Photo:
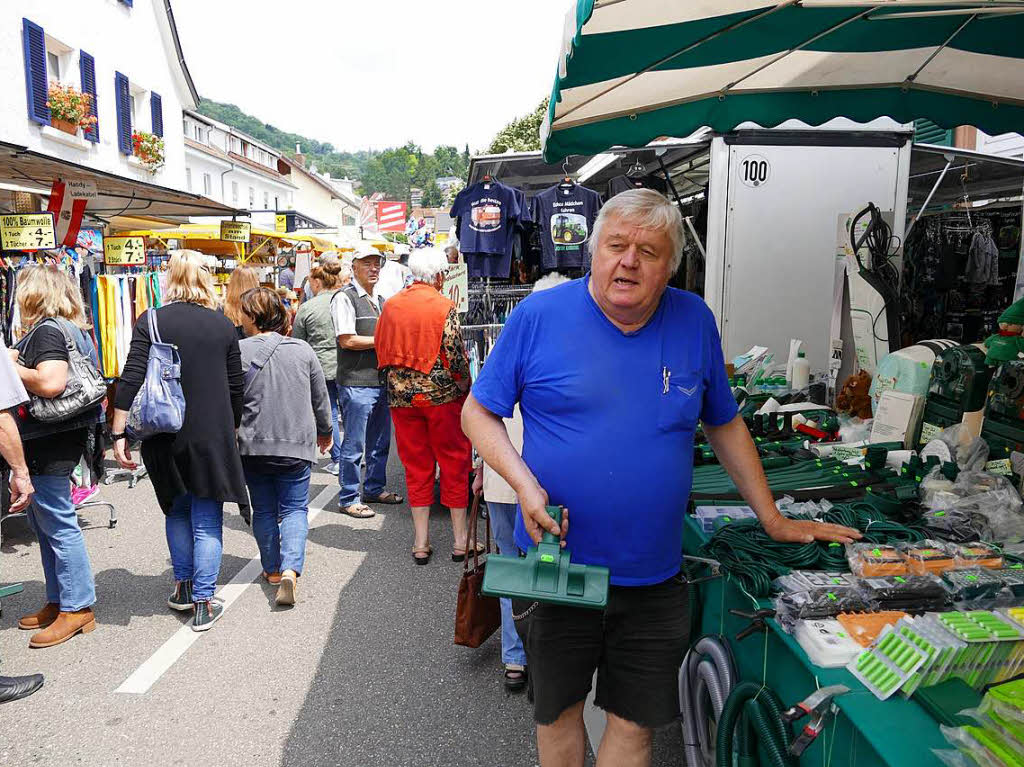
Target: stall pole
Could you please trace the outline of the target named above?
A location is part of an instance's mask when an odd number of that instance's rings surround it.
[[[935,193],[941,184],[945,176],[955,159],[955,155],[951,154],[944,154],[943,157],[947,162],[934,185],[923,204],[904,234],[904,243],[908,239],[911,232],[930,202]]]

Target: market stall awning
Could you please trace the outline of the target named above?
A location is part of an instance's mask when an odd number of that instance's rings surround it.
[[[116,175],[37,152],[23,146],[0,141],[0,183],[37,189],[40,194],[48,195],[53,179],[93,181],[97,187],[97,198],[90,201],[86,211],[86,219],[108,222],[117,217],[134,217],[150,219],[179,219],[191,216],[215,216],[248,215],[247,211],[238,210],[199,195]]]
[[[118,232],[119,236],[138,236],[163,243],[166,248],[171,241],[177,241],[187,248],[211,255],[234,258],[244,262],[252,259],[265,260],[281,249],[289,249],[303,243],[318,252],[334,249],[332,243],[314,235],[295,233],[284,233],[256,228],[250,228],[250,241],[245,249],[242,243],[222,240],[219,225],[201,224],[190,224],[168,229],[153,229]]]
[[[815,126],[840,116],[864,123],[885,115],[903,123],[926,117],[946,129],[970,123],[991,134],[1018,131],[1024,123],[1024,8],[1023,0],[980,0],[975,3],[913,0],[787,0],[775,3],[753,0],[577,0],[568,15],[549,112],[541,131],[545,158],[552,162],[574,154],[594,154],[614,145],[641,146],[660,136],[686,136],[703,125],[724,133],[749,120],[767,128],[793,118]]]

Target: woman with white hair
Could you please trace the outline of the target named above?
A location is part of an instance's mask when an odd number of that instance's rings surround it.
[[[388,399],[395,428],[397,448],[406,473],[407,493],[412,512],[415,533],[412,559],[419,565],[427,565],[433,552],[429,540],[429,510],[433,502],[436,466],[440,467],[441,503],[450,508],[453,538],[452,561],[461,562],[466,558],[466,509],[469,494],[468,479],[471,467],[471,445],[461,430],[460,413],[470,382],[469,366],[461,336],[456,306],[441,293],[448,264],[442,250],[418,249],[410,255],[409,264],[414,283],[386,301],[374,334],[379,368],[386,371]]]
[[[176,251],[169,262],[169,276],[162,308],[149,310],[136,321],[129,354],[114,398],[115,410],[112,428],[115,457],[124,468],[135,468],[124,433],[129,409],[145,380],[150,346],[150,312],[159,341],[176,345],[180,358],[180,379],[186,405],[182,428],[176,433],[159,434],[142,441],[141,452],[165,519],[165,530],[176,584],[167,605],[177,611],[194,611],[193,631],[207,631],[220,616],[224,607],[213,601],[222,555],[223,503],[249,504],[235,433],[242,418],[244,382],[238,336],[231,321],[221,312],[205,257],[194,250]]]

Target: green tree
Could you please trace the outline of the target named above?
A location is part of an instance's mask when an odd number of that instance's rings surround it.
[[[534,111],[507,124],[495,137],[488,148],[488,153],[497,154],[513,151],[535,151],[541,148],[539,131],[547,112],[549,98],[545,98]]]
[[[423,188],[422,203],[422,207],[441,207],[444,203],[443,195],[439,186],[432,180],[428,185]]]

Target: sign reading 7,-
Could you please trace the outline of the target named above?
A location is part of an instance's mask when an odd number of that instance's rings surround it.
[[[3,250],[15,250],[30,251],[57,248],[56,242],[53,213],[47,212],[43,213],[0,215],[0,240]]]
[[[108,265],[144,265],[146,256],[144,237],[109,237],[104,239],[104,263]]]

